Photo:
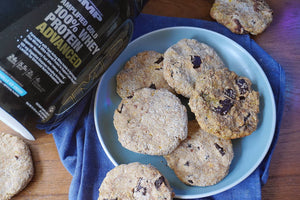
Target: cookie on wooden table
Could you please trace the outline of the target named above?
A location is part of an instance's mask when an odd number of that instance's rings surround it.
[[[203,71],[210,69],[218,69],[224,67],[224,63],[213,48],[203,43],[201,43],[194,39],[183,39],[178,42],[167,49],[164,54],[164,77],[170,86],[175,89],[177,93],[189,98],[194,89],[196,79],[199,75]]]
[[[234,33],[241,34],[250,33],[254,35],[260,34],[262,32],[267,28],[272,21],[273,17],[273,12],[265,0],[215,0],[210,12],[211,17],[221,24],[222,24],[232,31]]]
[[[147,165],[136,162],[132,163],[124,164],[118,166],[113,169],[107,173],[99,189],[99,196],[98,200],[126,199],[127,200],[169,200],[173,199],[173,194],[172,189],[169,184],[167,180],[156,168],[151,165]]]
[[[138,89],[147,87],[154,88],[158,88],[156,89],[163,88],[167,89],[173,92],[173,90],[166,81],[163,76],[163,62],[164,58],[162,54],[155,51],[145,51],[139,53],[131,58],[126,63],[124,67],[117,75],[117,92],[121,98],[126,98],[133,95],[134,91]]]
[[[234,72],[224,68],[219,70],[209,70],[201,74],[196,84],[195,91],[189,101],[189,105],[199,124],[202,129],[221,138],[230,139],[240,138],[249,135],[256,130],[259,119],[258,120],[259,106],[259,93],[253,90],[251,81],[248,78],[239,76]]]
[[[30,150],[26,143],[21,139],[19,137],[4,133],[0,133],[0,185],[1,183],[0,190],[0,199],[3,200],[9,199],[11,198],[25,188],[30,181],[34,174],[34,170],[33,163]]]
[[[187,135],[187,111],[185,106],[181,104],[180,99],[166,89],[161,89],[141,88],[143,89],[136,90],[133,96],[123,99],[114,113],[114,120],[113,122],[118,134],[118,139],[123,146],[128,149],[135,152],[151,155],[164,155],[172,152]]]
[[[167,161],[169,167],[174,170],[177,177],[183,182],[188,185],[197,186],[208,186],[213,185],[221,181],[228,174],[230,166],[232,160],[234,155],[231,140],[222,139],[217,137],[202,130],[199,126],[197,120],[192,120],[194,121],[189,121],[188,128],[188,137],[170,154],[164,156]]]

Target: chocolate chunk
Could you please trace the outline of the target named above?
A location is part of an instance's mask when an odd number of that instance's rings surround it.
[[[156,89],[156,88],[155,84],[152,83],[149,87],[149,88]]]
[[[193,181],[192,180],[188,180],[189,183],[193,184]]]
[[[147,188],[143,187],[145,188],[141,188],[143,189],[142,194],[143,195],[145,196],[147,192]]]
[[[172,70],[170,75],[173,79],[173,76],[174,72]]]
[[[193,145],[188,143],[187,146],[189,148],[193,147],[191,146]]]
[[[141,176],[138,180],[137,186],[136,187],[138,192],[140,188],[141,190],[141,183],[143,179]]]
[[[117,112],[122,113],[122,110],[124,106],[124,104],[122,104],[120,109],[116,111],[119,111]]]
[[[246,33],[245,29],[244,28],[241,24],[239,20],[237,19],[233,19],[234,23],[236,24],[235,31],[238,33],[242,34]]]
[[[214,143],[215,146],[222,156],[226,155],[225,154],[225,150],[220,146],[216,143]]]
[[[253,9],[255,12],[261,12],[259,11],[263,9],[261,3],[263,2],[255,1],[254,0]]]
[[[252,24],[256,24],[256,21],[255,20],[251,20]]]
[[[126,98],[129,99],[133,98],[133,95],[131,95]]]
[[[233,105],[233,104],[230,99],[226,99],[224,100],[220,100],[219,102],[222,106],[223,107],[217,106],[219,107],[215,107],[212,109],[213,111],[218,113],[222,115],[226,115],[230,110]]]
[[[17,161],[19,158],[16,154],[15,157]]]
[[[249,90],[247,82],[246,83],[245,79],[238,79],[236,80],[236,84],[237,84],[239,88],[240,94],[244,94]]]
[[[235,99],[236,97],[236,92],[232,89],[228,88],[230,89],[225,89],[224,94],[232,99]]]
[[[164,184],[165,182],[165,180],[163,176],[160,176],[155,182],[154,184],[157,190],[159,189],[163,182]]]
[[[159,68],[155,68],[155,70],[161,70],[163,68],[161,67]]]
[[[134,191],[135,192],[142,192],[142,195],[146,195],[147,191],[147,188],[142,186],[141,187],[141,183],[143,178],[139,178],[138,183]]]
[[[194,69],[199,68],[202,62],[200,56],[191,56],[191,61],[193,65],[193,67]]]
[[[220,100],[219,102],[222,106],[223,107],[222,111],[221,115],[222,113],[227,114],[227,113],[231,108],[233,105],[233,104],[230,99],[226,99],[224,100]]]
[[[183,165],[185,166],[189,166],[189,161],[188,161]]]
[[[210,156],[207,154],[205,156],[205,160],[208,160]]]
[[[230,99],[223,99],[225,100],[220,100],[219,103],[223,106],[227,105],[232,104]]]
[[[244,96],[240,96],[239,99],[240,100],[245,100],[245,97]]]
[[[246,122],[250,116],[252,114],[248,113],[249,114],[245,117],[244,118],[244,122]]]
[[[161,56],[156,62],[153,63],[158,64],[160,63],[164,60],[163,56]]]

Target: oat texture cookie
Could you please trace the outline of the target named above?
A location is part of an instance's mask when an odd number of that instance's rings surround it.
[[[167,154],[174,150],[178,146],[180,142],[186,138],[187,134],[187,112],[186,108],[174,94],[165,89],[161,89],[141,88],[143,89],[136,90],[133,96],[123,99],[114,113],[114,120],[113,122],[118,134],[118,139],[123,146],[128,149],[135,152],[151,155],[162,155]]]
[[[171,188],[167,180],[156,168],[151,165],[147,165],[136,162],[135,163],[125,164],[120,165],[108,172],[101,185],[99,189],[99,196],[98,200],[111,200],[115,199],[130,200],[169,200],[173,199],[173,193]]]
[[[199,124],[202,129],[219,137],[227,139],[231,139],[243,137],[249,135],[254,131],[255,131],[258,123],[259,103],[259,93],[253,90],[251,81],[248,78],[239,76],[234,72],[227,69],[222,69],[218,70],[209,70],[201,74],[201,76],[196,83],[196,89],[189,101],[189,105],[193,113],[194,113]]]
[[[117,82],[117,92],[121,98],[126,98],[133,95],[134,91],[138,89],[147,87],[154,88],[158,88],[156,89],[163,88],[167,89],[173,92],[173,90],[166,81],[163,76],[163,61],[164,59],[163,54],[153,51],[146,51],[139,53],[135,56],[134,56],[128,61],[126,63],[123,69],[118,73],[116,78]]]
[[[210,12],[211,17],[221,24],[222,24],[228,28],[233,32],[239,34],[252,33],[250,34],[256,35],[264,31],[269,25],[272,21],[273,17],[273,12],[267,3],[263,0],[215,0]]]
[[[23,140],[16,136],[13,136],[9,134],[0,133],[0,185],[1,183],[0,190],[0,199],[3,200],[10,199],[16,194],[23,190],[30,181],[32,177],[34,172],[32,159],[29,147],[26,144]]]
[[[232,160],[234,155],[231,140],[222,139],[217,137],[202,130],[199,126],[197,120],[192,120],[194,121],[189,121],[188,128],[188,135],[187,139],[182,142],[171,154],[164,156],[167,161],[169,167],[174,170],[177,177],[183,182],[188,185],[197,186],[208,186],[213,185],[219,182],[228,174],[230,166]]]
[[[193,90],[194,90],[195,82],[197,78],[201,72],[210,69],[214,69],[223,68],[224,66],[223,62],[214,49],[209,46],[194,39],[183,39],[178,42],[167,49],[164,54],[164,77],[172,88],[174,88],[177,93],[189,98]]]

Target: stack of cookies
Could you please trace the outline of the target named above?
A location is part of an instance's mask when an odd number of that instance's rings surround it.
[[[247,78],[238,76],[235,72],[229,70],[213,48],[194,39],[182,39],[167,49],[163,54],[153,51],[142,52],[131,58],[117,76],[117,92],[122,99],[114,114],[113,122],[118,134],[118,139],[122,146],[134,152],[150,155],[163,155],[169,166],[183,183],[194,186],[207,186],[216,184],[224,178],[228,173],[234,154],[231,139],[240,138],[249,135],[256,130],[258,119],[257,115],[259,111],[259,93],[253,90],[251,81]],[[188,99],[188,104],[184,105],[181,99]],[[192,112],[194,119],[187,118]]]

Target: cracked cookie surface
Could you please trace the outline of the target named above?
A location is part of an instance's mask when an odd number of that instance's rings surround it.
[[[240,138],[249,135],[256,130],[259,119],[258,120],[259,106],[259,93],[252,89],[252,83],[248,78],[239,76],[234,72],[227,69],[222,69],[220,70],[209,70],[201,74],[201,75],[196,83],[196,89],[189,101],[189,105],[197,120],[202,129],[221,138],[230,139]]]

